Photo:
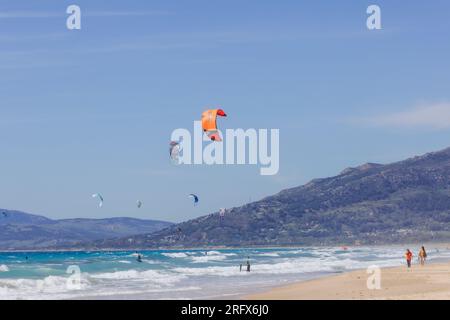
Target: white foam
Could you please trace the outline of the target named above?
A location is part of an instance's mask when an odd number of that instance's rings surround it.
[[[240,274],[239,267],[240,266],[234,267],[229,266],[225,267],[217,267],[209,266],[211,267],[199,268],[174,268],[173,270],[179,273],[184,275],[197,276],[203,276],[207,275],[216,276],[229,276],[238,275]]]
[[[8,272],[9,270],[8,266],[3,264],[1,265],[0,266],[0,272]]]
[[[0,279],[0,299],[4,300],[6,299],[10,300],[25,299],[55,299],[68,297],[71,293],[73,294],[77,290],[69,290],[67,284],[69,277],[55,276],[48,276],[42,279]],[[79,287],[81,291],[89,288],[91,284],[85,274],[81,274]]]
[[[143,259],[142,258],[142,262],[144,262],[148,264],[161,264],[158,262],[153,260]]]
[[[49,276],[42,279],[0,279],[0,300],[35,299],[66,299],[87,297],[116,296],[136,295],[152,292],[162,292],[198,290],[198,287],[180,288],[182,287],[172,287],[181,280],[186,278],[186,276],[172,272],[165,272],[152,270],[140,271],[132,269],[131,270],[94,274],[83,273],[82,276],[79,290],[70,290],[67,285],[68,277],[60,276]],[[110,290],[112,285],[115,290]]]
[[[8,279],[0,278],[0,299],[73,299],[82,298],[93,299],[102,297],[159,299],[164,297],[170,299],[195,299],[207,297],[220,298],[238,292],[245,292],[249,288],[265,287],[279,284],[283,281],[296,281],[300,279],[306,279],[321,273],[340,272],[368,267],[370,265],[377,265],[381,267],[404,264],[403,247],[351,248],[347,251],[331,248],[314,248],[278,250],[254,250],[238,253],[215,251],[172,251],[161,254],[174,259],[162,259],[157,256],[139,265],[139,269],[133,269],[137,264],[122,255],[117,255],[111,258],[117,268],[112,271],[108,269],[94,274],[83,273],[81,290],[68,290],[67,283],[68,275],[43,277],[39,279]],[[443,249],[439,252],[429,249],[428,254],[430,259],[450,256],[450,251]],[[244,262],[248,254],[251,259],[251,272],[245,272],[245,262],[240,273],[240,258],[229,258],[234,256],[242,257]],[[35,265],[33,271],[44,272],[51,275],[54,271],[44,269],[47,265]],[[0,265],[0,269],[15,269],[8,262],[9,266]],[[5,277],[13,274],[6,272]],[[100,264],[105,261],[93,261]],[[140,269],[151,268],[151,270],[140,270]]]
[[[279,257],[279,254],[274,252],[273,253],[269,252],[264,252],[266,253],[262,253],[258,254],[258,256],[262,256],[273,257]]]
[[[400,265],[397,258],[381,261],[359,261],[347,258],[343,259],[333,258],[324,259],[300,257],[298,258],[286,258],[274,260],[277,263],[253,263],[251,267],[251,274],[273,275],[311,273],[316,272],[340,272],[362,268],[375,264],[381,267]],[[243,272],[240,272],[239,264],[236,266],[211,266],[203,268],[175,268],[174,271],[187,275],[200,276],[208,275],[215,276],[230,276],[248,273],[244,271],[247,266],[243,265]]]
[[[181,252],[175,252],[173,253],[163,253],[161,254],[167,257],[174,258],[185,258],[189,256],[185,253]]]
[[[139,271],[132,269],[131,270],[111,272],[107,273],[91,274],[90,278],[96,279],[121,280],[125,279],[130,280],[138,279],[139,280],[144,280],[148,282],[156,284],[167,285],[175,283],[185,278],[185,275],[177,274],[170,272],[159,271],[153,270]]]
[[[213,255],[211,256],[209,255],[207,256],[191,257],[193,261],[193,263],[206,263],[212,261],[222,261],[226,259],[227,257],[223,255]]]
[[[218,261],[223,261],[227,259],[227,257],[236,256],[236,254],[234,253],[227,253],[216,251],[210,251],[206,253],[208,254],[194,255],[190,256],[191,260],[192,259],[193,263],[204,263]]]
[[[127,256],[132,257],[137,257],[139,256],[143,257],[143,255],[139,253],[133,253]]]
[[[224,256],[234,256],[237,254],[233,253],[227,253],[216,251],[208,251],[207,254],[209,256],[219,255]]]

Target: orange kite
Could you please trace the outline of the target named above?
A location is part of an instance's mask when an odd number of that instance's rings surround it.
[[[202,117],[202,126],[203,130],[212,141],[222,141],[217,128],[217,116],[225,117],[227,116],[223,110],[221,109],[211,109],[203,112]]]

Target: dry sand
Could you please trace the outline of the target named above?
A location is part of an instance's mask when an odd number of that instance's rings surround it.
[[[381,269],[381,289],[369,290],[367,287],[367,280],[370,275],[366,270],[361,270],[323,278],[307,281],[273,289],[267,292],[244,297],[244,299],[257,300],[354,300],[381,299],[404,300],[450,300],[450,262],[446,263],[434,264],[429,264],[425,266],[413,265],[411,269],[404,267],[385,268]]]

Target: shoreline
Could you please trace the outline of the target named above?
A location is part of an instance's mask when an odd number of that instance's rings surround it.
[[[54,249],[22,249],[0,250],[0,253],[33,253],[64,252],[119,252],[123,251],[127,252],[132,251],[183,251],[187,250],[200,251],[225,250],[241,250],[264,249],[270,250],[273,249],[291,249],[314,248],[337,248],[341,247],[354,248],[374,247],[372,248],[383,247],[415,247],[423,245],[427,247],[443,248],[450,249],[450,243],[446,242],[425,242],[423,243],[399,243],[368,245],[355,245],[337,244],[333,246],[329,245],[308,245],[304,246],[300,245],[278,246],[256,246],[234,247],[221,246],[201,247],[185,247],[181,248],[173,247],[149,248],[94,248]]]
[[[411,270],[404,266],[380,268],[380,289],[367,289],[368,278],[372,275],[367,273],[366,269],[360,269],[336,275],[328,275],[314,279],[306,280],[272,288],[266,291],[242,296],[240,300],[364,300],[450,300],[450,260],[444,259],[427,262],[425,266],[420,265],[415,260]]]
[[[44,298],[95,300],[112,299],[138,300],[143,299],[241,300],[246,299],[355,299],[387,298],[385,296],[370,297],[370,293],[358,291],[368,276],[365,268],[376,263],[383,268],[383,291],[385,287],[384,273],[397,267],[397,275],[406,271],[401,257],[405,246],[392,246],[351,247],[346,251],[338,247],[317,247],[289,250],[284,248],[276,249],[249,250],[253,268],[251,273],[239,272],[239,264],[247,257],[247,253],[240,250],[218,250],[209,257],[205,258],[204,250],[168,250],[140,252],[148,257],[148,264],[137,264],[131,254],[135,251],[79,254],[73,252],[57,253],[38,253],[34,259],[32,253],[26,254],[29,258],[24,265],[25,254],[4,254],[0,255],[0,265],[5,262],[5,268],[10,267],[5,274],[0,271],[0,287],[8,287],[7,291],[0,292],[0,298],[25,299],[36,297],[42,293]],[[435,244],[427,244],[430,267],[450,263],[450,243]],[[73,292],[64,287],[67,281],[65,271],[68,264],[78,264],[83,268],[84,290]],[[318,285],[313,285],[313,289],[295,289],[290,296],[261,297],[261,295],[268,294],[286,287],[315,283],[322,280],[324,290],[314,291]],[[342,281],[330,286],[330,279],[360,272],[358,283],[354,277],[350,279],[354,287],[351,292],[339,292],[342,288],[347,289],[348,280],[343,286]],[[36,292],[34,288],[44,282],[49,292]],[[325,292],[330,293],[333,286],[338,296],[317,296]],[[395,294],[418,293],[414,290],[408,289]],[[442,279],[437,279],[438,289],[442,291]],[[438,271],[446,273],[447,279],[450,272],[449,268]],[[429,280],[421,278],[414,281],[419,284]],[[408,245],[414,252],[418,245]],[[186,254],[168,254],[172,252],[181,252]],[[395,295],[388,291],[389,298]],[[415,263],[413,273],[418,267]],[[396,285],[389,284],[390,289]],[[362,297],[355,293],[367,295]],[[450,289],[450,283],[445,285]]]

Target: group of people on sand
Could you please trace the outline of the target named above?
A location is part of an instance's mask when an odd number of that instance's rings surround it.
[[[418,260],[421,266],[425,265],[425,262],[427,258],[427,254],[424,246],[422,246],[418,254]],[[405,253],[405,257],[408,269],[409,268],[411,268],[412,263],[413,253],[409,250],[411,249],[407,249]]]

